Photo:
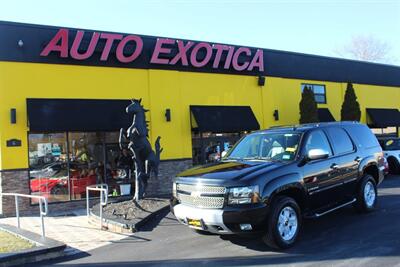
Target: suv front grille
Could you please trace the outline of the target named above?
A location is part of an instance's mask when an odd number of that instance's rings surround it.
[[[196,207],[203,208],[211,208],[218,209],[223,208],[225,199],[226,188],[225,187],[205,185],[197,185],[183,184],[177,183],[176,187],[177,193],[177,199],[183,204]]]

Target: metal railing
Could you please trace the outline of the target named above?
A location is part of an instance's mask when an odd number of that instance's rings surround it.
[[[38,199],[39,201],[40,216],[41,222],[41,230],[43,239],[45,237],[45,233],[44,216],[47,216],[48,212],[48,203],[47,199],[43,196],[38,196],[30,195],[15,193],[0,193],[0,197],[5,196],[14,196],[15,198],[15,204],[17,223],[17,227],[20,228],[19,204],[19,197],[24,197],[34,199]]]
[[[89,197],[89,191],[96,191],[100,192],[100,206],[99,210],[100,220],[100,229],[103,229],[103,206],[107,205],[108,197],[108,185],[106,184],[94,184],[96,185],[91,185],[86,187],[86,196],[87,216],[89,221],[90,216]]]

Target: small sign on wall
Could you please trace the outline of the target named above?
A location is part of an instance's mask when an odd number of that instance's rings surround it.
[[[21,140],[17,139],[10,139],[6,141],[7,148],[8,147],[20,147],[21,145]]]

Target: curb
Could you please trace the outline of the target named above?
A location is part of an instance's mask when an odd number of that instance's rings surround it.
[[[64,250],[67,246],[63,243],[49,238],[44,238],[38,234],[27,231],[10,225],[0,224],[0,229],[20,237],[36,244],[37,246],[33,248],[23,250],[16,252],[8,253],[4,253],[0,254],[0,267],[6,267],[31,263],[52,259],[59,257],[64,256]]]
[[[130,224],[126,224],[103,218],[103,229],[101,230],[104,230],[116,233],[132,233],[140,231],[140,228],[144,226],[146,223],[154,218],[159,214],[166,210],[170,207],[169,204],[165,204],[164,206],[153,212],[149,214],[140,220],[134,223]],[[100,217],[92,212],[92,210],[91,209],[89,219],[89,223],[99,225],[100,223]]]

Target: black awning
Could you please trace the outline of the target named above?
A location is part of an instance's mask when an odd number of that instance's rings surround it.
[[[201,132],[226,133],[230,133],[257,130],[261,128],[250,106],[190,106],[190,109],[197,124],[197,126],[193,126],[193,121],[191,126]]]
[[[335,119],[331,113],[328,108],[318,108],[318,114],[319,122],[332,122],[336,121]]]
[[[97,100],[75,99],[27,99],[27,104],[28,122],[30,131],[43,131],[47,132],[52,131],[113,131],[118,130],[122,127],[127,128],[132,122],[131,118],[126,114],[125,109],[132,102],[128,100]]]
[[[366,120],[368,121],[368,125],[372,128],[376,128],[395,127],[399,127],[400,125],[400,112],[396,109],[389,109],[371,108],[367,108],[366,110],[368,115],[369,115],[370,120]]]

